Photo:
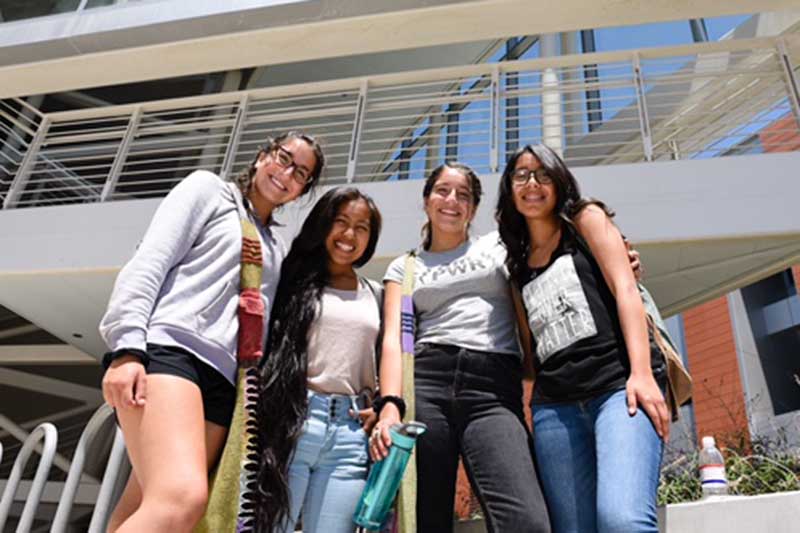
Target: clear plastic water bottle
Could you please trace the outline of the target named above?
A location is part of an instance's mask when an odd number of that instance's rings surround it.
[[[355,511],[353,519],[356,524],[371,531],[379,530],[387,518],[392,504],[396,495],[412,450],[417,438],[426,431],[426,425],[414,421],[404,424],[395,424],[389,429],[392,442],[388,456],[384,459],[372,465],[364,491]]]
[[[702,448],[699,458],[699,466],[703,497],[720,496],[728,494],[728,484],[725,469],[725,465],[724,460],[720,451],[715,444],[715,440],[713,436],[704,436],[702,439]]]

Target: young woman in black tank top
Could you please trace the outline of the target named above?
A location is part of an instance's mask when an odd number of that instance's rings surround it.
[[[582,200],[577,182],[558,155],[544,145],[528,146],[518,151],[508,162],[501,180],[496,216],[502,240],[508,249],[507,267],[521,294],[521,330],[533,332],[532,355],[536,378],[532,403],[536,457],[554,531],[657,531],[656,494],[663,441],[669,436],[669,416],[662,392],[664,378],[663,358],[648,337],[644,311],[621,234],[611,220],[612,213],[600,203]]]

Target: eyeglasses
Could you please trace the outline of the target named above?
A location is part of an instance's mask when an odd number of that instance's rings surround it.
[[[284,169],[292,168],[292,178],[301,185],[305,185],[312,179],[311,172],[304,167],[298,165],[297,163],[293,158],[291,153],[280,145],[274,149],[274,162],[279,166]]]
[[[514,170],[511,177],[514,185],[522,186],[528,183],[532,178],[540,185],[545,185],[552,184],[553,182],[552,178],[548,175],[546,169],[542,167],[540,167],[535,170],[531,170],[524,168]]]

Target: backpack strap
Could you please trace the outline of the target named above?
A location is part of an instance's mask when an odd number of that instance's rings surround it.
[[[416,251],[411,251],[406,255],[401,297],[401,329],[402,395],[406,405],[406,420],[415,420],[414,348],[414,339],[415,319],[413,302],[414,274],[416,263]],[[417,469],[416,471],[415,448],[408,463],[406,472],[401,482],[398,499],[398,520],[400,531],[407,532],[416,532]]]
[[[374,356],[375,384],[379,390],[379,373],[382,349],[383,335],[383,299],[384,293],[382,285],[375,281],[359,275],[359,281],[369,289],[372,294],[378,308],[379,324],[379,331],[376,340]]]

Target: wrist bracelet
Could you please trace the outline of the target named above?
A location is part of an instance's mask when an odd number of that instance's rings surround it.
[[[106,371],[113,361],[127,355],[131,355],[138,358],[143,365],[147,368],[149,361],[149,357],[145,351],[137,349],[130,349],[125,348],[105,353],[102,359],[102,365]]]
[[[402,397],[392,395],[388,395],[384,396],[379,396],[376,400],[373,406],[375,412],[379,417],[382,410],[387,403],[392,403],[398,408],[401,420],[405,417],[406,409],[406,404]]]

